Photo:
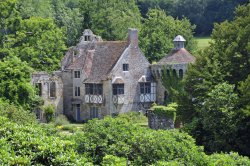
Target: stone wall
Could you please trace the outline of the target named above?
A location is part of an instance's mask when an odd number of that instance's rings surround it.
[[[148,113],[148,126],[153,129],[157,130],[158,129],[173,129],[174,127],[174,121],[171,119],[165,116],[160,116],[155,114],[150,111]]]
[[[37,72],[32,74],[32,84],[35,86],[39,85],[41,89],[41,94],[37,94],[42,98],[44,102],[44,106],[52,105],[55,107],[56,115],[61,114],[63,114],[63,83],[61,77],[61,72],[55,72],[51,74],[49,74],[45,72]],[[42,110],[39,109],[39,107],[36,111],[37,115],[40,116],[41,122],[44,119]],[[53,96],[51,95],[50,86],[53,81],[55,84],[55,96],[53,93]]]
[[[165,88],[162,83],[161,78],[162,80],[162,75],[166,73],[167,72],[163,70],[171,69],[176,70],[177,76],[179,76],[179,70],[181,69],[183,71],[183,75],[185,75],[186,72],[188,67],[188,63],[184,63],[180,64],[165,65],[161,65],[155,64],[150,66],[151,70],[152,73],[155,79],[157,84],[156,88],[157,96],[157,103],[159,104],[163,104],[167,96],[166,97],[167,92]]]

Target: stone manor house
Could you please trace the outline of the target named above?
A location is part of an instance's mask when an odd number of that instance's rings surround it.
[[[94,35],[91,30],[86,29],[77,45],[69,49],[61,63],[61,69],[50,74],[43,72],[37,72],[32,74],[32,84],[38,88],[38,94],[44,99],[44,105],[48,105],[52,104],[56,110],[56,114],[63,114],[72,120],[80,122],[95,118],[102,118],[106,115],[114,115],[130,111],[144,111],[150,107],[153,102],[159,103],[163,103],[167,93],[161,82],[161,76],[164,70],[170,67],[179,77],[183,77],[189,63],[193,63],[195,59],[184,47],[185,39],[179,35],[173,40],[174,44],[173,50],[157,63],[152,65],[148,61],[138,46],[138,33],[137,29],[128,29],[128,41],[102,41],[101,37]],[[42,119],[43,115],[41,109],[36,109],[37,117]]]

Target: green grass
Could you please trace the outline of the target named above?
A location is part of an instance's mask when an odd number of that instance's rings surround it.
[[[203,49],[209,46],[209,42],[212,41],[210,37],[195,37],[195,39],[197,42],[197,46],[199,50],[202,49]]]

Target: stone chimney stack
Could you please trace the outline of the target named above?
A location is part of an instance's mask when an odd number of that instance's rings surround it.
[[[128,31],[128,42],[132,48],[138,48],[138,30],[133,28],[129,28]]]

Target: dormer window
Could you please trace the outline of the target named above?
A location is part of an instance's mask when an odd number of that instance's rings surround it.
[[[90,41],[90,36],[84,36],[84,40],[86,41]]]
[[[80,78],[80,71],[74,71],[74,78]]]
[[[129,64],[123,64],[123,71],[129,71]]]

